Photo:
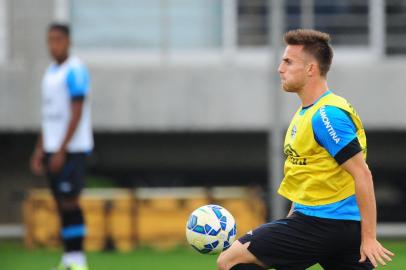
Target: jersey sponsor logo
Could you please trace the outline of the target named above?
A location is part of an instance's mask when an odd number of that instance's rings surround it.
[[[340,142],[340,138],[338,137],[336,132],[332,126],[328,117],[325,111],[325,106],[321,106],[319,111],[320,113],[320,115],[324,125],[326,128],[328,132],[328,133],[335,143],[337,144]]]
[[[284,152],[290,162],[295,165],[307,165],[307,159],[305,158],[300,157],[300,155],[294,150],[290,144],[286,144],[284,148]]]
[[[298,153],[294,150],[290,144],[286,144],[288,145],[285,145],[284,150],[285,155],[290,156],[296,157],[300,157]]]

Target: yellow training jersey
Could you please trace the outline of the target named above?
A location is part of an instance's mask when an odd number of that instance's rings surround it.
[[[355,194],[355,187],[353,177],[341,167],[331,155],[318,143],[314,137],[312,122],[313,115],[319,110],[324,124],[327,130],[330,124],[327,116],[323,117],[323,110],[325,106],[335,106],[345,111],[349,115],[353,122],[356,129],[356,134],[366,159],[366,139],[365,132],[360,119],[353,107],[343,98],[332,93],[321,97],[315,104],[301,115],[301,108],[296,112],[286,133],[284,147],[284,152],[287,157],[285,162],[284,171],[285,176],[279,188],[278,193],[290,200],[297,203],[310,206],[324,205],[337,202]],[[335,139],[332,132],[331,137]]]

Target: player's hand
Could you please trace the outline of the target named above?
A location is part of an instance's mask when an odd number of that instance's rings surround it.
[[[36,149],[32,155],[31,157],[30,164],[31,170],[33,173],[34,174],[38,176],[42,174],[43,172],[43,156],[44,156],[42,151]]]
[[[49,168],[50,172],[54,173],[58,173],[62,168],[65,162],[65,156],[66,154],[64,150],[60,150],[51,156],[49,163]]]
[[[361,257],[360,262],[364,262],[367,258],[370,260],[374,267],[378,267],[378,263],[382,265],[386,265],[386,263],[392,260],[391,257],[395,254],[385,248],[375,239],[363,239],[361,244],[360,253]]]

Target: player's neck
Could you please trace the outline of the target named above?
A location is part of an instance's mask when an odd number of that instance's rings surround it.
[[[304,108],[313,104],[329,89],[326,80],[320,80],[310,83],[306,84],[303,89],[299,92],[298,93],[300,100],[301,98],[302,105]]]
[[[64,63],[69,57],[69,55],[67,54],[65,55],[54,59],[57,64],[60,65]]]

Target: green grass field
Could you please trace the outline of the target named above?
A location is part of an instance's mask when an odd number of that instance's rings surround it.
[[[138,249],[129,253],[105,252],[97,252],[89,253],[88,257],[89,265],[91,270],[133,270],[137,269],[144,270],[160,270],[164,269],[175,270],[207,270],[216,269],[216,256],[204,255],[200,255],[190,248],[186,247],[181,247],[172,250],[164,251],[160,251],[148,248]],[[0,269],[5,270],[49,270],[59,262],[60,252],[58,251],[41,249],[32,251],[26,250],[21,243],[14,241],[0,241]],[[377,269],[398,270],[402,270],[406,269],[406,241],[384,241],[384,245],[397,254],[393,261],[385,267],[380,267]],[[314,266],[310,270],[318,270],[322,268],[318,266]]]

